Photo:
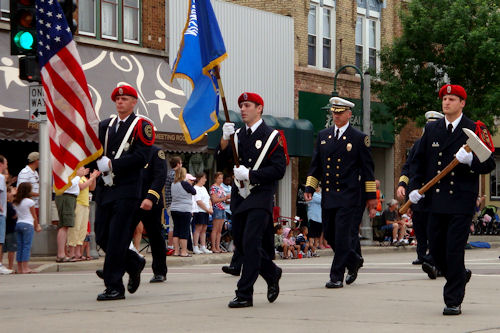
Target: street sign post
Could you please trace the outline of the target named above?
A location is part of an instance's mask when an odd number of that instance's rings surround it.
[[[44,96],[43,89],[42,85],[29,85],[29,121],[36,122],[43,122],[47,120],[45,103],[44,102]]]

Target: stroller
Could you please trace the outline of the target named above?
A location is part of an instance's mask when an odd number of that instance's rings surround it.
[[[473,234],[478,235],[496,235],[500,233],[500,222],[497,213],[497,207],[492,205],[488,205],[483,208],[476,219],[473,221],[474,229]]]

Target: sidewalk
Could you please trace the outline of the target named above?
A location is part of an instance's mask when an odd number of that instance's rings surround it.
[[[30,266],[37,272],[56,272],[79,271],[90,271],[102,268],[104,261],[104,256],[101,256],[99,259],[87,261],[60,263],[55,263],[55,257],[32,257],[30,261]],[[196,265],[211,264],[220,264],[221,266],[230,262],[232,253],[222,253],[220,254],[212,254],[194,255],[188,258],[184,258],[171,256],[167,257],[167,265],[172,267]],[[388,246],[368,245],[370,246],[362,246],[362,253],[365,254],[409,252],[416,252],[416,246],[402,246],[398,247]],[[469,242],[474,241],[490,242],[491,248],[500,248],[500,236],[476,235],[469,236]],[[332,256],[334,252],[330,249],[317,250],[320,256]],[[150,268],[152,260],[151,253],[147,253],[144,250],[141,254],[145,256],[147,261],[146,268]],[[314,258],[297,259],[296,262],[305,262],[314,261]],[[287,262],[280,259],[277,262]]]

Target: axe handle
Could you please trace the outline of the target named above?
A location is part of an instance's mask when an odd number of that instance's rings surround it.
[[[426,192],[439,181],[449,173],[453,169],[459,164],[459,161],[455,158],[454,157],[453,161],[448,164],[445,169],[444,169],[421,188],[417,192],[422,195]],[[409,199],[400,209],[398,213],[403,214],[408,210],[412,203]],[[471,152],[471,150],[467,144],[464,148],[467,152]]]

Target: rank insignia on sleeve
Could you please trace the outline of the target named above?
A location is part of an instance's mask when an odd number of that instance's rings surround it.
[[[159,158],[164,160],[166,158],[165,156],[165,152],[163,150],[159,150],[158,152],[158,156]]]
[[[366,147],[370,147],[370,138],[369,136],[365,136],[364,141],[364,143]]]

